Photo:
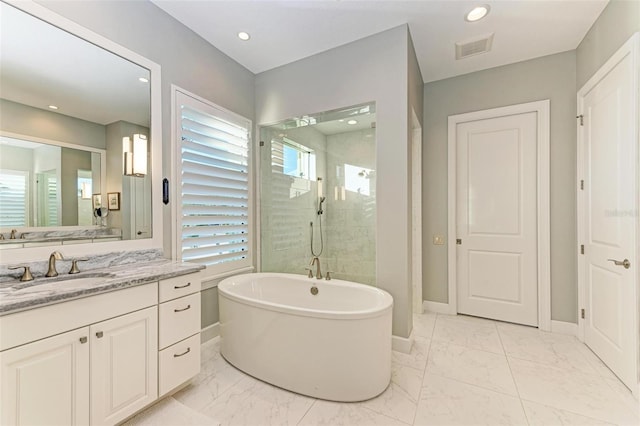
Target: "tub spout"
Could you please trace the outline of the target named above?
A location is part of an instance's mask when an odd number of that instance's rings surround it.
[[[316,256],[315,255],[312,259],[311,264],[309,265],[313,266],[315,263],[316,267],[316,279],[322,279],[321,267],[319,258]]]

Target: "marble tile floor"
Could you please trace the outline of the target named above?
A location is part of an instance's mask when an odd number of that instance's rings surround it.
[[[359,403],[336,403],[298,395],[265,383],[243,373],[227,363],[219,353],[219,338],[214,339],[202,345],[202,366],[200,374],[185,388],[171,397],[166,398],[128,421],[126,425],[248,425],[252,426],[273,425],[482,425],[640,425],[640,404],[596,356],[573,336],[547,333],[533,328],[466,316],[452,316],[426,313],[414,316],[414,345],[410,355],[393,351],[391,384],[379,397]]]

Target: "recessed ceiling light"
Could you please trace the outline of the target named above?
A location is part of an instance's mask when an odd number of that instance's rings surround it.
[[[57,110],[59,108],[55,105],[49,105],[48,107],[53,110]]]
[[[139,77],[139,79],[138,80],[143,83],[147,83],[150,81],[147,78],[143,77]]]
[[[490,6],[488,5],[481,5],[483,6],[478,6],[474,8],[469,12],[465,15],[465,20],[469,22],[474,22],[479,20],[483,18],[488,14],[490,10]]]
[[[350,119],[352,120],[348,120],[347,123],[347,124],[352,125],[354,125],[358,123],[356,120]]]
[[[250,35],[246,32],[243,31],[238,33],[238,38],[239,38],[244,41],[248,41],[250,39]]]

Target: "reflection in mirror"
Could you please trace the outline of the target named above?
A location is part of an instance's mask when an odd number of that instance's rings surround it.
[[[319,256],[323,269],[332,271],[333,277],[369,284],[375,284],[375,264],[376,242],[375,230],[376,214],[375,103],[294,118],[273,125],[261,127],[260,135],[271,155],[262,157],[260,170],[261,266],[263,271],[299,273],[301,266],[309,263],[311,256]]]
[[[0,139],[0,227],[39,227],[92,225],[91,191],[93,186],[99,189],[101,185],[101,159],[105,154],[104,150],[63,147],[12,138],[4,137]]]
[[[12,229],[17,229],[17,237],[65,240],[94,239],[103,234],[116,239],[151,238],[151,189],[150,176],[123,176],[123,138],[138,134],[150,138],[150,74],[149,70],[0,1],[0,134],[2,142],[0,149],[0,226],[0,240],[6,245]],[[93,194],[99,194],[105,201],[108,193],[118,193],[120,208],[100,217],[96,215]],[[149,159],[151,145],[145,154]]]

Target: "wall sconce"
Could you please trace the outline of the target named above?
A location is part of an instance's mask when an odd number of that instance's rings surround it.
[[[127,137],[123,137],[123,174],[127,176],[136,176],[141,177],[147,175],[147,163],[148,143],[146,135],[140,134],[134,134],[133,138]]]

